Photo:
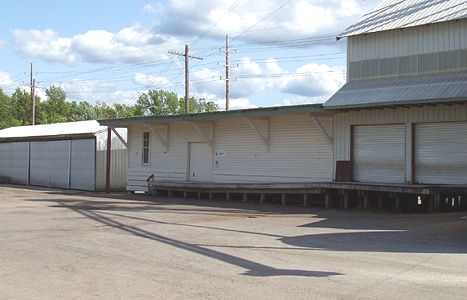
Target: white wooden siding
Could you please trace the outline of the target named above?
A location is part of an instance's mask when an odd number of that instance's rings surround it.
[[[353,111],[342,113],[334,114],[334,160],[350,160],[350,145],[351,125],[401,124],[405,124],[406,130],[406,140],[405,144],[406,154],[406,181],[412,181],[412,157],[411,153],[412,143],[412,125],[417,123],[436,122],[463,121],[467,121],[467,103],[463,104],[458,104],[448,105],[442,104],[408,108],[400,107],[393,109],[372,109]],[[334,174],[335,177],[335,170],[333,170]]]
[[[0,143],[0,176],[9,178],[12,183],[23,184],[27,184],[28,182],[29,142],[13,142],[11,143]]]
[[[467,20],[460,20],[456,21],[446,22],[414,27],[397,30],[393,30],[362,35],[353,36],[348,38],[348,62],[404,56],[438,52],[462,49],[467,49]]]
[[[328,181],[332,179],[332,147],[318,127],[308,115],[288,115],[270,117],[269,122],[270,145],[269,150],[256,131],[244,119],[229,119],[212,122],[199,123],[200,128],[205,132],[208,139],[212,133],[213,141],[213,150],[219,150],[224,155],[220,156],[213,155],[212,168],[212,182],[285,182]],[[148,166],[141,163],[142,131],[151,131],[142,126],[133,126],[129,128],[129,161],[127,181],[127,190],[147,190],[146,179],[153,173],[157,180],[172,180],[183,181],[187,180],[188,142],[206,142],[205,138],[190,124],[185,122],[170,123],[168,153],[155,134],[151,132],[151,162]],[[328,117],[320,117],[319,119],[328,133],[332,136],[332,119]],[[266,136],[266,119],[253,119],[259,130]]]

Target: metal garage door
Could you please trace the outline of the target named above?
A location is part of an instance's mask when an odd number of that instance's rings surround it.
[[[45,186],[49,186],[49,142],[31,142],[30,165],[30,184],[33,185]]]
[[[33,185],[44,186],[58,188],[69,188],[69,171],[70,141],[66,140],[64,141],[55,141],[31,142],[30,171],[30,184]]]
[[[0,143],[0,176],[5,177],[10,179],[12,183],[24,184],[28,184],[28,168],[29,146],[29,142],[13,142],[11,143]]]
[[[467,122],[454,122],[452,123],[436,123],[416,124],[415,137],[415,180],[420,183],[460,184],[467,184]]]
[[[353,127],[353,179],[357,181],[368,182],[401,183],[405,182],[405,125],[383,125],[357,126]]]
[[[67,140],[63,141],[52,141],[48,142],[49,148],[49,154],[50,158],[49,163],[49,186],[59,188],[69,188],[69,170],[70,166],[69,162],[70,156],[70,147],[71,141]]]
[[[72,140],[71,162],[70,185],[70,189],[91,190],[95,190],[95,159],[96,147],[94,139],[88,139],[84,140]]]

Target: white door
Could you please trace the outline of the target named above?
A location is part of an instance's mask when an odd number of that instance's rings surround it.
[[[95,191],[95,158],[96,148],[94,139],[87,139],[83,140],[72,140],[71,159],[70,186],[71,189],[88,190]]]
[[[396,183],[404,183],[405,179],[405,125],[385,125],[355,126],[353,129],[353,178],[355,181],[366,182]]]
[[[189,175],[190,181],[210,181],[212,176],[212,150],[210,146],[206,143],[189,143],[190,152]]]
[[[416,124],[415,129],[415,181],[421,183],[452,184],[467,184],[467,122],[453,122],[451,123],[432,123]]]

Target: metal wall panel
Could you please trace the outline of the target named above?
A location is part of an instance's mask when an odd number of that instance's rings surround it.
[[[49,152],[49,142],[45,141],[43,142],[31,142],[30,165],[30,184],[33,185],[44,186],[49,187],[49,163],[50,159]]]
[[[12,143],[0,143],[0,176],[3,177],[9,178],[12,183],[23,184],[27,184],[28,180],[29,142],[14,142]]]
[[[438,52],[467,49],[467,19],[463,20],[453,21],[409,28],[405,28],[401,30],[393,30],[349,37],[348,46],[348,62],[354,62],[375,59],[380,59]]]
[[[355,181],[368,182],[378,182],[403,183],[405,179],[405,125],[400,125],[355,126],[353,129],[353,178]]]
[[[49,150],[49,186],[56,188],[62,188],[69,189],[69,180],[70,158],[70,152],[71,140],[65,140],[63,141],[52,141],[48,142]]]
[[[415,164],[416,175],[415,178],[416,182],[423,183],[458,184],[467,184],[467,122],[452,122],[447,123],[429,123],[417,124],[415,134]]]
[[[89,190],[95,190],[95,160],[96,148],[94,139],[87,139],[85,140],[72,140],[71,147],[71,162],[70,185],[70,189]]]

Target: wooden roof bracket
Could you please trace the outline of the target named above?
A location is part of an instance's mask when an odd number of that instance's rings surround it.
[[[190,122],[194,128],[195,128],[208,144],[212,147],[214,147],[214,137],[213,139],[214,126],[213,122],[210,122],[210,132],[211,133],[207,134],[200,128],[196,122],[192,121]]]
[[[157,136],[161,143],[165,148],[165,152],[168,152],[169,134],[169,127],[167,124],[163,125],[158,125],[158,127],[163,127],[165,128],[164,132],[161,133],[155,126],[152,126],[146,123],[143,123],[144,126],[149,129]]]
[[[127,141],[125,141],[123,137],[117,132],[119,131],[116,131],[114,127],[109,126],[109,127],[111,130],[122,143],[127,149],[128,147]]]
[[[320,130],[322,134],[327,140],[329,145],[333,146],[333,140],[332,136],[328,133],[322,124],[317,117],[311,114],[310,115],[311,118],[318,127]]]
[[[242,119],[246,121],[250,126],[250,127],[256,131],[263,143],[267,148],[268,153],[270,149],[270,133],[269,118],[265,118],[266,122],[266,134],[263,134],[253,120],[247,117],[242,117]]]

